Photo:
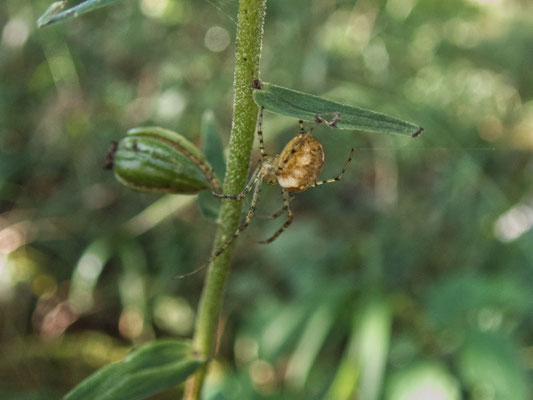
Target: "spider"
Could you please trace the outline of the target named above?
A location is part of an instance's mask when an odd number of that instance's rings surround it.
[[[246,229],[253,217],[263,181],[269,184],[278,184],[281,188],[284,204],[282,208],[272,215],[265,218],[275,219],[285,212],[287,217],[286,222],[269,238],[259,243],[267,244],[272,242],[282,234],[285,229],[293,222],[293,214],[290,207],[290,203],[294,197],[293,193],[300,192],[312,187],[341,180],[351,160],[354,149],[352,148],[348,158],[339,175],[334,178],[318,181],[324,162],[324,153],[323,148],[319,141],[311,135],[311,129],[305,132],[302,119],[299,123],[300,131],[284,148],[280,154],[275,156],[270,156],[265,152],[262,128],[263,112],[265,108],[261,107],[259,113],[257,133],[260,146],[261,159],[249,182],[239,194],[222,194],[213,192],[214,196],[221,199],[241,200],[246,197],[253,188],[253,194],[249,210],[243,222],[234,233],[211,257],[205,264],[191,272],[177,277],[182,278],[195,274],[206,267],[225,251],[236,238]],[[315,119],[317,124],[325,124],[334,128],[340,116],[336,114],[333,120],[329,122],[317,115]]]

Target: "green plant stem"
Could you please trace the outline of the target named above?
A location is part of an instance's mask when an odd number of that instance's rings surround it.
[[[234,100],[232,126],[224,187],[224,193],[239,193],[246,183],[252,146],[254,137],[258,108],[252,97],[252,84],[254,79],[259,79],[259,64],[262,47],[263,29],[266,6],[266,0],[239,0],[236,48],[236,61],[234,79]],[[230,247],[212,263],[209,268],[199,305],[193,342],[194,351],[209,358],[213,356],[219,313],[223,300],[224,290],[234,246]],[[241,210],[241,201],[223,200],[220,212],[220,223],[214,241],[213,251],[221,247],[224,243],[235,231],[239,225]],[[207,368],[207,364],[187,381],[184,400],[199,400]]]

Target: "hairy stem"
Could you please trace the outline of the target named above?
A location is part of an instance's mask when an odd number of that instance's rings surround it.
[[[239,193],[246,184],[258,110],[252,96],[252,81],[259,78],[259,64],[262,47],[263,29],[266,6],[266,0],[239,0],[236,48],[236,60],[234,78],[234,97],[232,126],[224,187],[224,193]],[[219,314],[223,300],[225,284],[228,275],[233,249],[233,244],[211,264],[208,270],[199,306],[193,342],[194,351],[209,358],[213,355]],[[215,237],[213,251],[221,247],[227,239],[234,233],[238,226],[241,212],[241,201],[223,200],[220,212],[220,223]],[[200,370],[187,381],[184,400],[199,400],[206,372],[207,366]]]

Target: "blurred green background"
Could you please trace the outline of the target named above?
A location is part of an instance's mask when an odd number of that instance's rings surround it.
[[[261,79],[407,119],[422,125],[426,132],[416,139],[316,127],[315,133],[327,152],[323,177],[336,176],[353,146],[356,155],[343,181],[297,194],[294,204],[295,222],[277,241],[267,247],[255,243],[273,233],[282,222],[256,219],[239,239],[222,314],[218,356],[204,392],[205,399],[522,400],[532,399],[533,347],[533,4],[526,0],[293,0],[289,2],[268,0]],[[127,0],[68,22],[37,30],[34,22],[48,6],[49,0],[1,0],[0,11],[0,399],[56,399],[99,367],[122,358],[132,346],[157,337],[191,337],[203,274],[179,281],[171,278],[200,266],[208,257],[216,224],[200,213],[195,196],[161,197],[133,192],[121,186],[103,166],[108,145],[134,126],[153,124],[176,130],[201,146],[201,123],[204,112],[211,112],[223,143],[228,143],[231,119],[236,0]],[[266,113],[263,127],[268,152],[277,153],[297,131],[297,121]],[[258,213],[269,214],[282,206],[278,188],[264,187]],[[177,399],[179,387],[153,398]]]

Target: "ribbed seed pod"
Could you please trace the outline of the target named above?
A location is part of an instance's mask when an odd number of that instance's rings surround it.
[[[146,192],[191,194],[199,192],[205,189],[218,190],[221,186],[211,166],[198,148],[184,137],[172,131],[157,127],[140,127],[128,131],[126,137],[113,145],[106,160],[106,166],[113,169],[117,179],[126,186],[132,189]]]

